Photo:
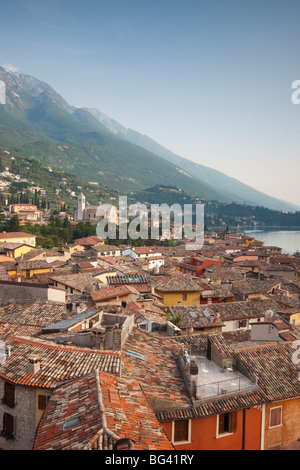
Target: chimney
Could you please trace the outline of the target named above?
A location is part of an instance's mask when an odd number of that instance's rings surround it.
[[[81,305],[78,301],[75,305],[75,314],[77,315],[81,313],[82,309]]]
[[[66,318],[68,319],[72,318],[72,307],[73,309],[72,303],[67,303],[66,306]]]
[[[35,375],[40,369],[40,356],[36,355],[37,354],[33,354],[29,356],[29,364],[28,362],[27,370],[28,374],[30,374]]]
[[[198,373],[199,371],[198,366],[194,357],[191,357],[191,360],[189,368],[190,376],[190,392],[193,397],[197,399],[197,391]]]
[[[105,342],[104,349],[107,350],[113,350],[113,333],[114,327],[111,325],[107,325],[105,329]]]

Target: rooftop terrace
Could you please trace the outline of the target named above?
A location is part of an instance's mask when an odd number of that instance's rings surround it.
[[[257,386],[256,384],[241,373],[238,370],[234,369],[232,363],[228,363],[227,368],[221,368],[216,364],[206,358],[200,357],[195,357],[198,368],[198,375],[196,385],[196,399],[205,399],[230,393],[234,393],[250,389]]]

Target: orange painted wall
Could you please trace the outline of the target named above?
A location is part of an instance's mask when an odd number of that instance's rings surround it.
[[[273,402],[265,405],[265,425],[264,448],[267,449],[272,446],[280,444],[282,449],[291,445],[300,437],[300,398],[297,398],[279,402]],[[269,426],[270,418],[270,409],[275,407],[282,407],[282,423],[280,426],[272,427]]]
[[[217,416],[213,416],[205,418],[193,419],[191,425],[191,443],[187,444],[177,445],[174,443],[175,448],[178,450],[242,450],[243,432],[243,410],[239,410],[237,416],[237,429],[235,433],[221,437],[216,438],[217,430]],[[245,450],[260,450],[261,426],[261,408],[246,409]],[[161,423],[170,439],[172,438],[172,422]]]

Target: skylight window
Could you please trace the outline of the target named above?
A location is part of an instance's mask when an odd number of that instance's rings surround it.
[[[193,318],[195,319],[197,316],[195,313],[196,312],[190,311],[189,310],[189,315]]]
[[[78,417],[67,421],[63,424],[63,430],[67,430],[71,429],[76,426],[80,423],[80,419]]]

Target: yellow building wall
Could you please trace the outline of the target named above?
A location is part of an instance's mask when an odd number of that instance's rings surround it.
[[[13,276],[16,275],[17,271],[18,270],[14,269],[12,270],[7,270],[7,271],[9,275],[9,276]]]
[[[166,292],[156,291],[158,295],[162,297],[162,301],[164,305],[169,306],[174,306],[179,304],[184,305],[199,305],[200,303],[200,291],[192,292]],[[184,300],[184,295],[186,295],[186,300]]]
[[[96,275],[94,275],[94,277],[104,283],[107,283],[107,277],[112,276],[116,276],[117,273],[115,272],[111,272],[111,271],[108,273],[103,273]]]
[[[17,248],[13,250],[8,250],[8,252],[12,254],[12,257],[17,258],[33,250],[35,248],[32,246],[24,245],[22,246]]]
[[[47,268],[43,269],[40,269],[30,270],[30,278],[37,274],[39,274],[51,272],[51,268]],[[23,270],[22,272],[22,276],[24,277],[28,277],[27,274],[27,270]]]
[[[73,253],[85,251],[85,248],[83,246],[79,245],[76,245],[72,247],[69,247],[69,250],[70,254],[75,254]]]
[[[290,318],[290,322],[292,325],[299,326],[300,326],[300,312],[298,313],[297,313],[293,315],[292,314]]]
[[[22,237],[22,236],[14,238],[11,238],[8,232],[7,237],[3,238],[1,238],[1,242],[18,243],[22,243],[35,247],[36,243],[36,237],[34,236],[26,236]]]
[[[50,397],[51,395],[47,389],[47,391],[42,389],[37,389],[36,392],[36,416],[35,423],[37,428],[43,413],[44,411],[45,410],[39,409],[39,395],[43,395],[47,397]]]
[[[267,403],[265,406],[265,415],[264,438],[264,449],[266,450],[270,447],[275,446],[280,444],[282,449],[283,449],[289,446],[293,443],[297,441],[300,435],[300,398],[291,399],[279,402]],[[270,408],[282,407],[282,424],[274,427],[270,427]]]

